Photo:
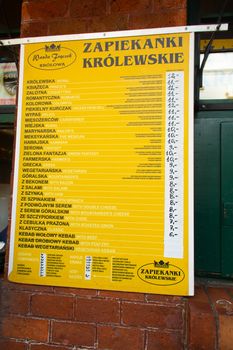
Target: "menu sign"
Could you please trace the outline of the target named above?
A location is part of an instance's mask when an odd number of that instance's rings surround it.
[[[190,33],[164,34],[114,37],[107,36],[97,39],[88,38],[73,41],[27,44],[21,47],[21,69],[12,217],[9,278],[13,282],[61,286],[182,295],[192,294],[192,151],[192,116],[188,113],[192,106],[192,94],[190,90],[192,79],[191,51],[193,39]]]

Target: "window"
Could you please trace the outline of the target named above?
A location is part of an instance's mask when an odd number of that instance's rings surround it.
[[[200,89],[200,99],[205,100],[231,99],[233,102],[233,52],[221,52],[219,53],[211,53],[208,57],[203,73],[203,85]],[[204,56],[202,53],[201,58],[201,63]]]

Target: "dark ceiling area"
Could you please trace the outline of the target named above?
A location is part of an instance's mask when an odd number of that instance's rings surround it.
[[[231,0],[226,1],[226,0],[204,0],[200,1],[200,12],[202,20],[213,19],[217,19],[223,8],[224,8],[223,17],[226,18],[232,18],[233,14],[233,1]]]
[[[1,38],[6,38],[15,37],[19,35],[20,29],[21,14],[22,0],[0,0],[0,32]]]
[[[216,33],[215,38],[233,38],[233,0],[188,0],[188,24],[194,25],[203,24],[210,24],[229,23],[229,30],[224,32],[220,32]],[[210,33],[204,33],[200,36],[205,39],[212,35]]]
[[[0,40],[6,39],[19,37],[20,35],[21,9],[22,5],[22,0],[0,0]],[[13,61],[18,62],[18,47],[0,47],[0,63],[4,62]]]

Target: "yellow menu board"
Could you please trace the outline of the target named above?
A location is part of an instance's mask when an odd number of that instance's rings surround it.
[[[119,37],[105,35],[95,38],[82,36],[77,40],[58,41],[21,45],[21,64],[13,200],[9,271],[9,280],[15,282],[48,285],[164,294],[187,295],[193,294],[192,179],[192,111],[193,33],[154,34],[130,36],[126,33]]]

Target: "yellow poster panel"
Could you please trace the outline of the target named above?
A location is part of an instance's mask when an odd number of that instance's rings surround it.
[[[192,232],[192,160],[190,155],[192,148],[192,117],[189,112],[193,105],[190,90],[193,70],[190,51],[192,34],[188,33],[166,34],[112,37],[107,35],[101,38],[28,44],[21,47],[21,70],[13,201],[9,274],[10,281],[22,283],[164,294],[189,295],[193,293]]]

